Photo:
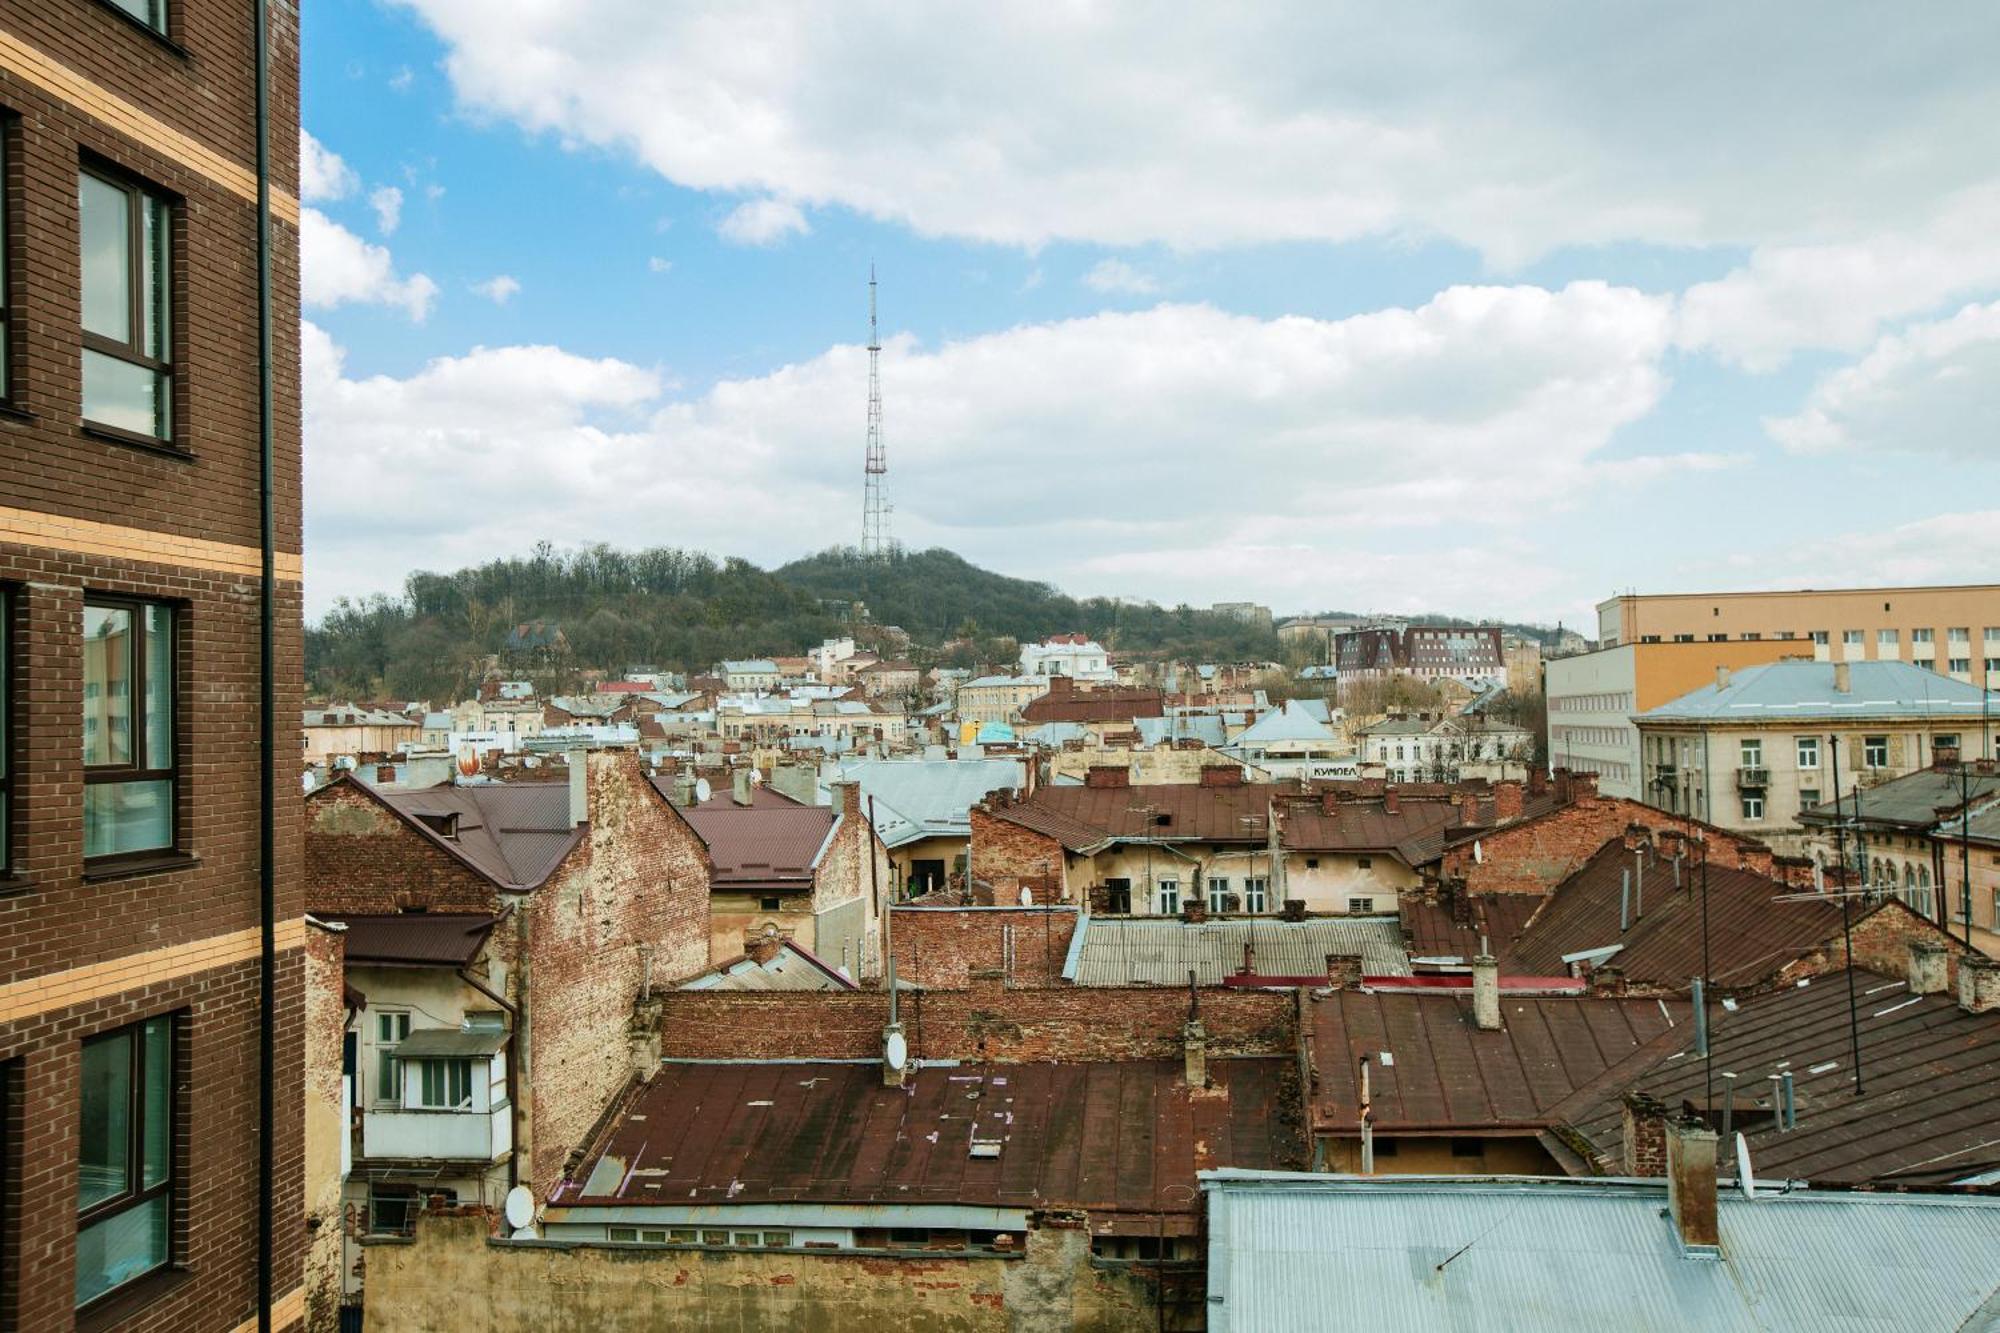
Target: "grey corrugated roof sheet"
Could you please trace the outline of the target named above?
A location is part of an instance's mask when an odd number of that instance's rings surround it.
[[[1360,956],[1365,974],[1407,976],[1411,971],[1397,917],[1312,918],[1298,923],[1263,917],[1222,918],[1192,924],[1175,918],[1086,917],[1079,927],[1074,969],[1065,968],[1065,977],[1081,986],[1185,986],[1191,970],[1200,985],[1216,985],[1244,968],[1245,945],[1255,946],[1255,975],[1271,977],[1325,976],[1327,955]]]
[[[510,1035],[505,1030],[441,1028],[437,1029],[414,1029],[398,1044],[396,1053],[399,1058],[472,1058],[489,1056],[506,1046]]]
[[[875,799],[878,830],[891,847],[925,836],[969,835],[969,808],[997,789],[1021,789],[1026,783],[1021,763],[1015,760],[961,759],[957,760],[854,760],[841,765],[835,780],[854,779],[860,783],[864,806],[870,796]],[[897,816],[909,829],[895,828]]]
[[[1895,661],[1861,661],[1848,663],[1849,690],[1835,690],[1835,663],[1783,660],[1733,671],[1726,686],[1709,685],[1636,716],[1645,721],[1737,721],[1919,717],[1976,718],[1982,711],[1982,689],[1913,664]]]
[[[1208,1327],[1211,1333],[1303,1333],[1332,1328],[1366,1328],[1372,1333],[1554,1330],[1637,1332],[1819,1330],[1931,1333],[1995,1327],[2000,1200],[1795,1191],[1747,1200],[1726,1183],[1719,1193],[1720,1259],[1687,1257],[1668,1219],[1665,1181],[1393,1176],[1366,1178],[1216,1171],[1201,1173],[1209,1204]]]
[[[767,962],[759,963],[747,957],[736,959],[683,983],[679,988],[685,990],[779,991],[826,991],[855,989],[853,984],[798,946],[785,943]]]

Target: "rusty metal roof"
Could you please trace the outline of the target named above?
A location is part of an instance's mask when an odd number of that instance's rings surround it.
[[[1856,978],[1864,1096],[1855,1096],[1846,974],[1838,973],[1741,1002],[1737,1008],[1710,1007],[1718,1120],[1725,1072],[1736,1073],[1733,1126],[1745,1132],[1759,1179],[1803,1178],[1817,1183],[1941,1185],[2000,1169],[2000,1010],[1968,1015],[1950,994],[1911,996],[1904,980],[1858,970]],[[1586,1138],[1601,1169],[1613,1169],[1621,1154],[1622,1093],[1635,1086],[1674,1109],[1699,1109],[1706,1103],[1708,1070],[1691,1052],[1692,1033],[1685,1029],[1653,1046],[1643,1070],[1618,1083],[1587,1090],[1559,1109],[1563,1120]],[[1771,1122],[1772,1075],[1788,1069],[1794,1074],[1797,1127],[1781,1133]]]
[[[1147,839],[1265,845],[1270,798],[1285,788],[1272,784],[1209,787],[1192,784],[1145,784],[1126,786],[1046,786],[1027,799],[994,810],[998,817],[1055,838],[1072,851],[1094,851],[1116,839]]]
[[[345,955],[347,963],[461,967],[470,963],[477,955],[497,918],[490,915],[413,913],[394,914],[332,915],[316,913],[319,919],[344,926]]]
[[[1498,957],[1508,957],[1508,947],[1547,899],[1542,894],[1518,893],[1467,895],[1464,919],[1458,918],[1449,902],[1405,895],[1400,898],[1399,912],[1407,950],[1412,958],[1454,958],[1465,962],[1478,953],[1482,936]]]
[[[499,887],[512,890],[528,890],[544,882],[580,840],[583,826],[571,823],[567,783],[489,783],[459,786],[448,784],[413,790],[381,790],[345,774],[318,790],[328,792],[346,782],[405,819],[410,826]]]
[[[1095,1230],[1118,1230],[1120,1217],[1144,1217],[1146,1235],[1162,1215],[1169,1234],[1191,1234],[1199,1217],[1196,1171],[1218,1166],[1275,1167],[1300,1161],[1304,1147],[1288,1129],[1283,1103],[1296,1089],[1295,1063],[1281,1058],[1210,1060],[1211,1089],[1189,1091],[1178,1060],[919,1067],[902,1089],[884,1087],[878,1065],[869,1063],[666,1063],[626,1103],[612,1126],[550,1201],[561,1206],[794,1202],[1085,1208]],[[998,1156],[972,1157],[973,1140],[999,1143]]]
[[[1368,1056],[1375,1125],[1381,1132],[1528,1132],[1549,1125],[1554,1107],[1616,1066],[1645,1056],[1647,1044],[1687,1018],[1688,1006],[1680,1001],[1502,995],[1503,1029],[1483,1032],[1474,1025],[1470,998],[1459,994],[1338,990],[1314,998],[1308,1009],[1320,1088],[1310,1109],[1316,1132],[1358,1135],[1360,1057]]]
[[[1443,849],[1443,832],[1462,824],[1464,812],[1456,799],[1415,799],[1397,795],[1393,811],[1384,799],[1332,799],[1314,803],[1295,801],[1285,804],[1282,822],[1282,842],[1288,851],[1390,852],[1414,865],[1427,858],[1425,850],[1434,844],[1433,856]],[[1491,799],[1482,799],[1477,819],[1481,826],[1492,823]],[[1428,834],[1441,835],[1425,841]]]
[[[1047,693],[1025,704],[1021,710],[1022,721],[1032,724],[1063,721],[1078,722],[1108,722],[1160,717],[1164,715],[1164,695],[1157,690],[1112,686],[1099,688],[1078,687],[1067,693]]]
[[[680,814],[708,848],[714,867],[713,886],[720,889],[795,888],[810,884],[817,859],[833,827],[836,816],[831,808],[803,805],[772,793],[770,798],[753,798],[754,804],[740,807],[726,793],[698,806],[681,807]]]
[[[1553,975],[1565,971],[1564,956],[1615,945],[1623,946],[1608,960],[1623,972],[1627,982],[1684,987],[1703,972],[1703,871],[1696,860],[1682,860],[1676,877],[1675,863],[1650,849],[1635,853],[1614,837],[1556,890],[1502,957],[1507,969]],[[1711,863],[1705,873],[1709,974],[1720,989],[1751,989],[1766,981],[1779,969],[1840,935],[1842,913],[1837,899],[1799,900],[1795,887],[1750,872]],[[1631,924],[1621,932],[1621,901],[1628,876],[1631,884]]]

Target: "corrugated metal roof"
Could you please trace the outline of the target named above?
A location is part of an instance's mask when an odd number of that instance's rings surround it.
[[[440,845],[501,887],[520,890],[538,886],[553,872],[581,837],[581,827],[570,820],[568,784],[562,783],[492,783],[374,792],[383,802],[432,835]],[[456,815],[455,837],[441,836],[422,816],[438,819]]]
[[[1828,1183],[1940,1184],[2000,1167],[2000,1011],[1968,1015],[1950,995],[1911,996],[1904,980],[1858,971],[1856,981],[1865,1096],[1854,1096],[1847,985],[1842,973],[1743,1002],[1734,1010],[1711,1006],[1712,1048],[1719,1113],[1723,1072],[1736,1073],[1736,1125],[1746,1129],[1758,1174]],[[1607,1167],[1621,1154],[1621,1095],[1634,1086],[1674,1108],[1704,1106],[1707,1096],[1707,1067],[1688,1053],[1691,1035],[1684,1031],[1653,1046],[1644,1069],[1615,1086],[1587,1089],[1558,1111],[1564,1120],[1583,1134]],[[1787,1069],[1794,1073],[1797,1127],[1782,1134],[1769,1124],[1770,1076]]]
[[[964,759],[956,760],[857,760],[841,764],[835,777],[859,781],[865,810],[868,798],[875,798],[878,824],[885,824],[884,811],[901,816],[913,831],[900,831],[892,846],[921,836],[969,835],[969,808],[998,789],[1017,789],[1026,784],[1021,763],[1014,760]],[[890,828],[879,829],[888,841]]]
[[[786,943],[768,960],[760,964],[747,957],[737,959],[681,984],[682,990],[813,991],[852,990],[856,986],[802,948]]]
[[[1097,722],[1129,721],[1143,717],[1161,717],[1164,713],[1164,695],[1156,690],[1111,685],[1079,686],[1060,694],[1052,691],[1029,702],[1021,710],[1022,720],[1033,723],[1060,721]]]
[[[464,966],[474,959],[497,918],[487,915],[417,913],[334,915],[315,913],[321,920],[345,926],[344,951],[348,964],[383,963],[414,966]]]
[[[1312,1123],[1323,1133],[1358,1133],[1359,1059],[1369,1056],[1372,1104],[1378,1129],[1440,1132],[1538,1128],[1553,1123],[1554,1107],[1627,1061],[1641,1068],[1648,1044],[1687,1018],[1688,1006],[1680,1001],[1501,995],[1503,1028],[1489,1031],[1476,1027],[1468,994],[1338,990],[1316,998],[1309,1010],[1320,1085],[1311,1109]]]
[[[1804,718],[1839,719],[1945,717],[1968,719],[1982,712],[1982,689],[1913,664],[1899,661],[1861,661],[1846,663],[1851,688],[1843,692],[1835,689],[1835,663],[1783,660],[1734,670],[1726,685],[1711,684],[1634,717],[1640,721],[1782,721]]]
[[[1171,1235],[1193,1232],[1199,1211],[1195,1172],[1214,1165],[1299,1165],[1304,1145],[1287,1128],[1282,1104],[1297,1089],[1294,1061],[1269,1058],[1210,1060],[1211,1090],[1191,1093],[1178,1060],[916,1067],[902,1089],[883,1087],[879,1066],[868,1063],[664,1063],[625,1105],[612,1127],[552,1201],[562,1206],[779,1202],[950,1204],[1087,1208],[1097,1229],[1113,1214],[1164,1215]],[[997,1157],[970,1156],[974,1138],[1001,1144]],[[591,1181],[617,1183],[608,1193],[582,1194]]]
[[[1032,798],[996,809],[996,816],[1054,837],[1073,850],[1092,850],[1115,838],[1138,838],[1264,845],[1270,798],[1286,788],[1271,784],[1212,787],[1189,784],[1149,784],[1128,786],[1042,788]]]
[[[1208,1328],[1214,1333],[1306,1333],[1334,1327],[1417,1333],[1576,1329],[1647,1333],[1821,1330],[1932,1333],[1992,1327],[2000,1201],[1805,1192],[1747,1200],[1728,1187],[1719,1193],[1720,1259],[1688,1258],[1667,1220],[1665,1182],[1406,1177],[1253,1179],[1223,1171],[1203,1178],[1210,1212]]]
[[[1101,916],[1083,918],[1073,950],[1078,962],[1065,975],[1079,986],[1185,986],[1191,970],[1200,985],[1215,986],[1244,969],[1246,946],[1254,948],[1255,975],[1275,978],[1324,977],[1327,956],[1360,957],[1364,974],[1407,976],[1411,970],[1400,941],[1400,926],[1393,917],[1312,918],[1294,923],[1275,918],[1224,918],[1195,923],[1175,919]]]
[[[1468,896],[1465,921],[1458,921],[1449,902],[1426,899],[1406,894],[1399,899],[1399,912],[1407,949],[1413,957],[1428,958],[1454,957],[1466,961],[1478,953],[1482,936],[1497,957],[1505,957],[1509,945],[1547,899],[1538,893],[1496,893]]]

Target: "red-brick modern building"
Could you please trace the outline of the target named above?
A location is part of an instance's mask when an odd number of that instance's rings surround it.
[[[297,717],[301,672],[298,358],[297,11],[272,4],[260,62],[258,0],[38,0],[0,10],[0,682],[0,1327],[239,1330],[259,1327],[261,1290],[279,1330],[301,1319],[301,1005],[303,974],[297,783],[263,794],[264,712]],[[265,921],[274,921],[271,1070],[261,1060]],[[266,626],[277,691],[263,691]],[[267,542],[265,448],[273,463]]]

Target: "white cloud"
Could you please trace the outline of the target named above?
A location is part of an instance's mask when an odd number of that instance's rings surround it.
[[[671,271],[673,267],[672,261],[659,256],[651,256],[648,261],[648,271],[654,274],[665,274]]]
[[[1944,301],[2000,286],[2000,187],[1986,187],[1955,197],[1924,225],[1843,243],[1770,247],[1754,252],[1747,263],[1719,280],[1693,286],[1683,295],[1677,340],[1685,346],[1712,349],[1728,359],[1757,370],[1773,368],[1797,348],[1858,351],[1868,346],[1885,322],[1930,311]]]
[[[1338,321],[1251,318],[1188,304],[1014,328],[924,349],[905,336],[887,343],[883,369],[895,530],[908,545],[945,544],[979,562],[1086,592],[1147,582],[1150,595],[1216,599],[1244,586],[1293,589],[1308,603],[1464,590],[1463,605],[1525,612],[1566,562],[1507,535],[1536,531],[1595,485],[1655,479],[1672,468],[1716,466],[1711,457],[1606,460],[1605,447],[1621,426],[1650,411],[1664,390],[1671,303],[1630,290],[1580,282],[1557,292],[1531,287],[1452,288],[1418,309],[1389,309]],[[772,561],[856,537],[866,350],[847,344],[756,378],[725,381],[694,397],[674,398],[646,371],[544,348],[496,348],[437,362],[410,379],[345,380],[324,337],[307,382],[309,452],[350,471],[398,478],[397,504],[312,486],[315,605],[337,592],[394,588],[411,565],[435,567],[524,547],[534,539],[684,544]]]
[[[2000,157],[2000,87],[1984,55],[2000,44],[2000,7],[1929,8],[1922,23],[1890,23],[1867,1],[1525,8],[1462,0],[1392,11],[1364,3],[1208,6],[1164,21],[1146,4],[900,6],[889,0],[856,0],[838,13],[772,2],[661,5],[654,0],[576,0],[517,7],[496,24],[490,0],[405,0],[444,40],[447,73],[461,105],[582,145],[619,148],[684,187],[844,206],[924,232],[1031,247],[1055,240],[1190,247],[1377,236],[1457,239],[1505,266],[1563,245],[1635,241],[1682,245],[1821,244],[1920,224],[1948,194],[1991,180]]]
[[[368,203],[375,213],[379,232],[385,236],[393,234],[400,224],[400,216],[404,197],[401,190],[395,186],[384,185],[372,191],[368,197]]]
[[[438,291],[436,284],[424,273],[398,276],[389,250],[361,239],[314,208],[302,208],[300,229],[302,300],[307,307],[326,308],[352,303],[384,305],[403,309],[412,321],[421,323],[427,316]]]
[[[1874,452],[1896,450],[1995,460],[2000,454],[1995,422],[2000,420],[2000,303],[1968,305],[1951,318],[1917,326],[1882,339],[1860,362],[1821,378],[1797,415],[1765,420],[1768,433],[1788,449],[1800,453],[1858,450]]]
[[[1158,291],[1158,282],[1149,275],[1118,259],[1108,258],[1096,264],[1081,280],[1099,293],[1150,294]]]
[[[388,85],[392,90],[400,93],[405,92],[412,86],[414,79],[414,74],[411,68],[406,65],[398,68],[387,80]]]
[[[795,204],[778,199],[764,198],[741,203],[717,224],[717,230],[723,238],[736,244],[761,246],[773,244],[793,234],[807,234],[810,228],[803,214]]]
[[[472,284],[471,289],[474,293],[485,297],[497,305],[504,305],[521,290],[521,283],[510,275],[500,274],[482,282]]]
[[[339,155],[326,148],[313,136],[302,128],[300,132],[300,198],[307,203],[339,200],[351,194],[358,184],[356,175]]]
[[[1845,530],[1830,538],[1787,543],[1776,549],[1740,555],[1732,562],[1739,577],[1719,580],[1722,584],[1752,588],[1791,587],[1899,587],[1992,581],[1994,568],[2000,567],[2000,510],[1949,512],[1877,530]]]

